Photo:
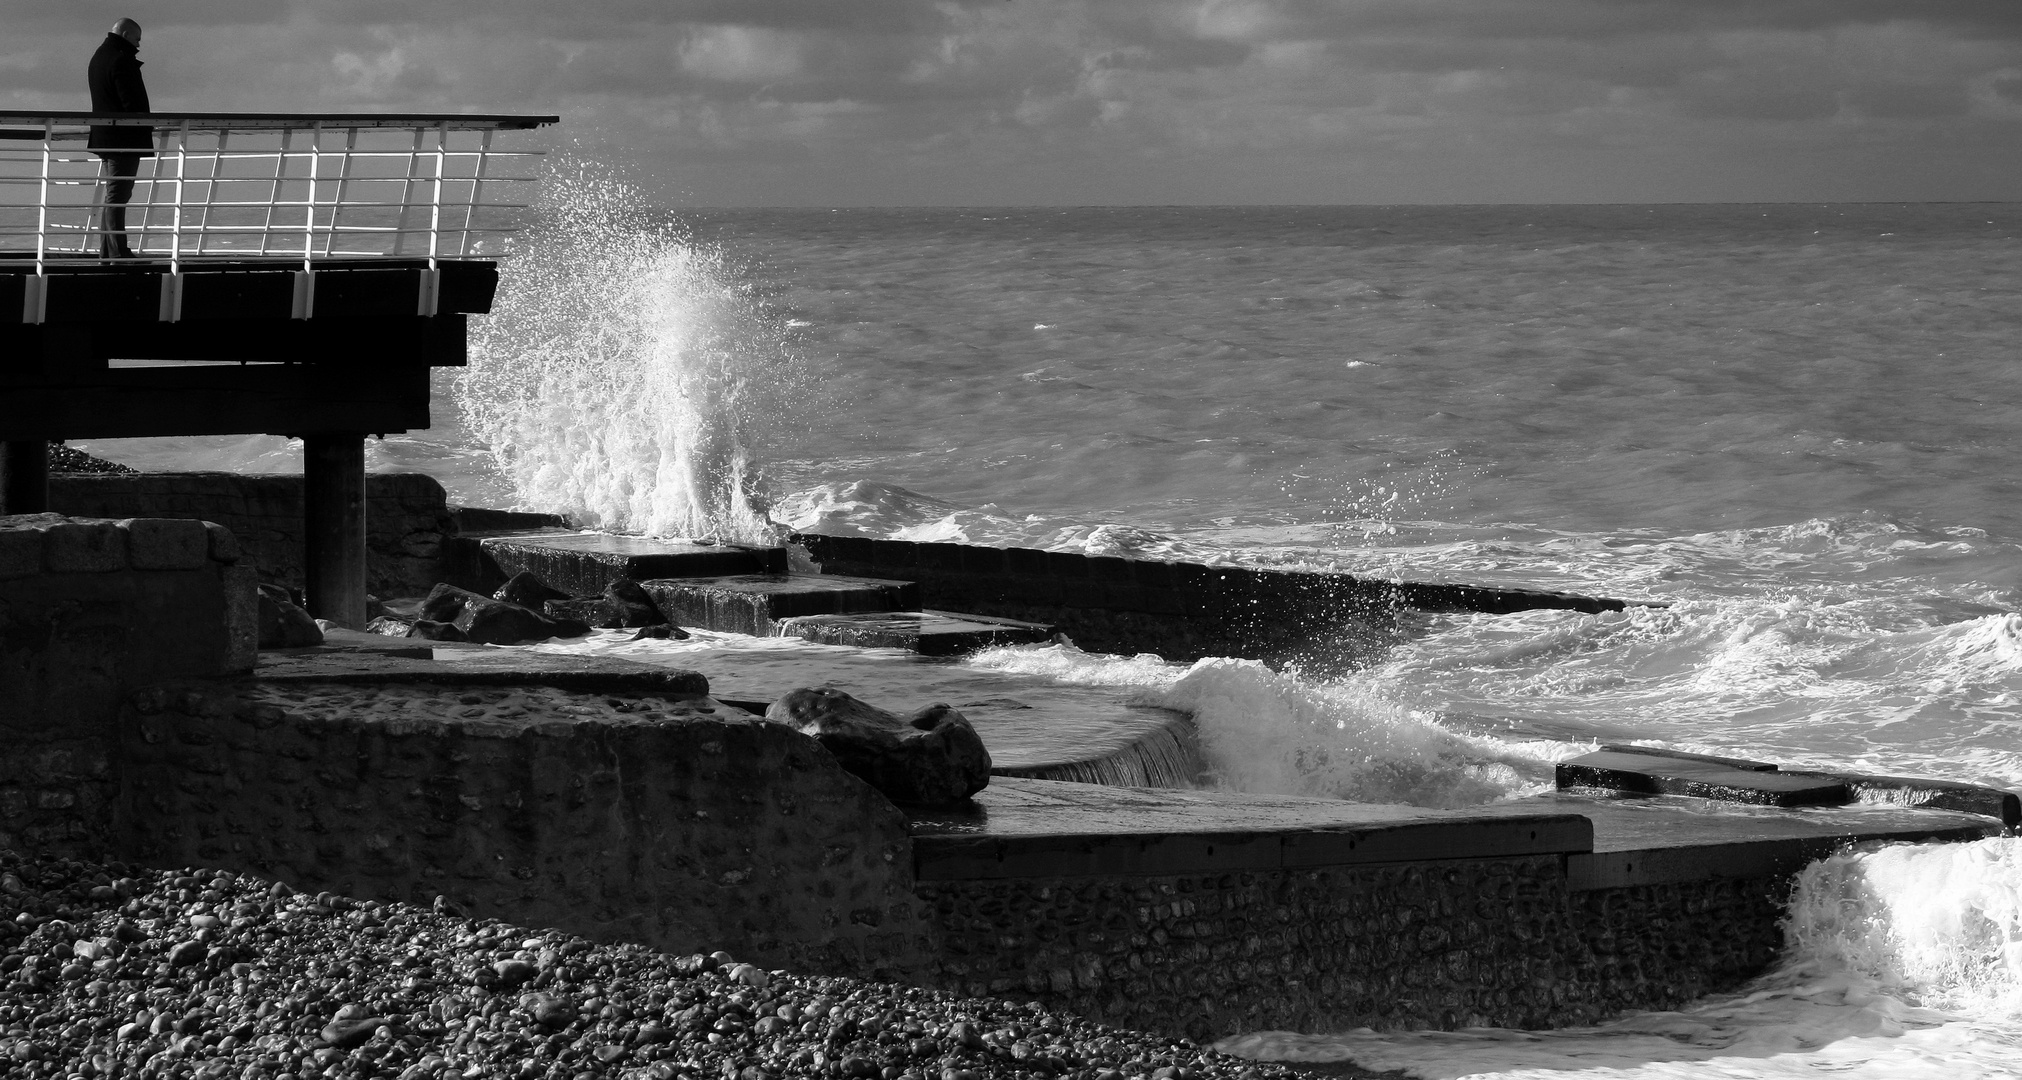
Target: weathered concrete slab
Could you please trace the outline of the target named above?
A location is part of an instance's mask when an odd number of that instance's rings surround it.
[[[1605,750],[1557,763],[1555,784],[1562,790],[1586,788],[1650,795],[1662,794],[1683,795],[1733,802],[1780,806],[1837,805],[1850,801],[1853,794],[1844,782],[1835,777],[1784,773],[1752,767],[1738,767],[1724,759],[1668,753],[1644,753],[1625,750]]]
[[[997,645],[1044,643],[1052,638],[1056,629],[1050,625],[1001,618],[936,611],[845,614],[796,617],[780,621],[777,632],[825,644],[872,648],[900,648],[926,656],[954,656]]]
[[[1580,813],[1595,823],[1594,852],[1568,858],[1569,885],[1580,890],[1700,880],[1772,877],[1796,872],[1808,863],[1851,844],[1878,841],[1968,841],[2001,834],[2000,823],[1985,816],[1945,810],[1886,806],[1811,807],[1798,809],[1709,804],[1686,798],[1600,799],[1561,793],[1523,801]]]
[[[697,672],[609,657],[549,655],[523,649],[499,649],[461,643],[434,642],[334,629],[326,631],[324,644],[315,647],[261,651],[254,676],[265,682],[381,682],[397,680],[433,684],[540,685],[581,692],[607,694],[708,695],[709,681]]]
[[[1850,844],[1877,841],[1963,841],[2001,834],[1999,824],[1985,817],[1941,810],[1893,807],[1775,808],[1712,804],[1685,798],[1607,800],[1563,793],[1454,811],[1236,793],[1107,788],[1006,778],[979,794],[967,812],[916,812],[909,819],[920,881],[1191,873],[1493,858],[1543,854],[1564,855],[1570,888],[1584,890],[1704,880],[1779,877]]]
[[[1971,784],[1915,778],[1846,773],[1786,772],[1795,776],[1820,776],[1845,782],[1857,803],[1935,808],[1977,814],[1997,819],[2010,829],[2022,824],[2022,800],[2013,792]]]
[[[2022,800],[2013,792],[1960,782],[1827,771],[1783,770],[1773,763],[1627,745],[1604,745],[1601,751],[1561,763],[1556,771],[1560,790],[1595,789],[1642,795],[1677,794],[1741,803],[1788,806],[1856,803],[1951,810],[1991,817],[2012,828],[2022,823]]]
[[[677,625],[759,636],[772,636],[780,620],[797,617],[854,613],[910,611],[918,609],[918,589],[912,582],[826,575],[786,575],[780,572],[729,576],[640,580],[641,584],[664,615]]]
[[[610,581],[622,576],[635,580],[787,573],[788,564],[785,550],[697,540],[661,539],[600,533],[543,533],[485,537],[478,542],[483,554],[505,578],[521,571],[531,571],[551,586],[577,596],[598,595]]]
[[[909,817],[918,880],[954,880],[1170,874],[1579,853],[1592,850],[1592,829],[1585,818],[1562,807],[1502,807],[1466,814],[1328,800],[1215,792],[1115,788],[1005,777],[978,794],[970,811],[916,812]]]

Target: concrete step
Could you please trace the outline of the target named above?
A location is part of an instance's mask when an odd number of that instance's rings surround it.
[[[692,540],[650,538],[597,533],[543,532],[485,537],[478,542],[488,571],[496,570],[501,581],[520,571],[531,571],[550,586],[577,596],[597,596],[611,580],[624,576],[634,580],[713,577],[752,574],[785,574],[789,566],[785,549]]]
[[[1051,625],[1001,618],[936,611],[911,611],[803,616],[778,621],[777,633],[824,644],[905,649],[926,656],[955,656],[993,646],[1047,642],[1056,632]]]
[[[1682,795],[1723,801],[1778,806],[1841,805],[1853,799],[1847,783],[1832,777],[1780,773],[1765,763],[1674,753],[1647,753],[1627,749],[1598,751],[1556,764],[1556,786],[1561,790],[1605,790],[1647,795]]]
[[[912,582],[809,574],[762,573],[727,576],[647,579],[639,582],[666,617],[679,626],[772,637],[782,620],[810,616],[918,610],[918,589]]]

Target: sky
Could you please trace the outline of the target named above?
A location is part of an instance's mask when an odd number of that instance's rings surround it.
[[[0,109],[86,109],[85,62],[116,17],[142,22],[145,75],[157,111],[421,111],[559,113],[552,146],[597,162],[674,206],[1017,205],[2022,200],[2022,0],[642,0],[129,0],[0,0]]]

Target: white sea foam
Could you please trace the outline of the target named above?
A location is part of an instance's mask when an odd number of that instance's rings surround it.
[[[1360,802],[1440,807],[1470,806],[1549,788],[1552,762],[1591,747],[1545,740],[1518,743],[1457,733],[1444,728],[1435,717],[1407,710],[1361,689],[1310,682],[1248,660],[1209,657],[1184,668],[1149,653],[1129,658],[1084,653],[1070,645],[989,649],[969,662],[990,669],[1040,675],[1082,685],[1107,685],[1131,692],[1136,702],[1185,712],[1193,717],[1211,782],[1224,790],[1346,799]]]
[[[792,414],[800,379],[782,333],[737,286],[721,253],[689,243],[676,229],[652,226],[635,209],[634,194],[608,179],[560,179],[545,187],[549,211],[506,267],[493,313],[476,327],[471,364],[457,391],[468,432],[488,447],[523,507],[565,514],[587,526],[634,533],[767,541],[779,533],[767,517],[758,472],[758,440]]]

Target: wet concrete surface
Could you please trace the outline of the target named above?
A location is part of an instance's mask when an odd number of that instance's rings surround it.
[[[728,636],[694,640],[691,648],[661,640],[631,644],[620,631],[530,648],[500,648],[332,631],[321,648],[262,652],[258,675],[275,678],[476,675],[553,679],[569,673],[590,673],[602,678],[657,682],[673,666],[706,677],[710,697],[761,714],[771,701],[796,688],[833,686],[886,711],[905,713],[942,701],[954,706],[976,727],[999,770],[1038,771],[1136,754],[1148,743],[1192,745],[1191,721],[1181,712],[1129,704],[1113,689],[1057,685],[1040,677],[988,672],[892,650],[858,650],[787,639]],[[658,663],[643,663],[631,657],[653,657]]]
[[[965,808],[912,813],[917,869],[923,878],[1008,877],[1276,868],[1552,854],[1565,857],[1570,885],[1577,889],[1788,873],[1852,843],[1970,839],[2001,834],[1998,819],[1948,810],[1879,805],[1782,808],[1671,795],[1641,796],[1554,793],[1455,811],[1301,797],[1072,783],[1000,775]],[[279,679],[535,680],[553,686],[672,692],[700,674],[715,699],[755,710],[795,687],[833,686],[895,713],[945,700],[970,717],[1001,767],[1132,753],[1155,734],[1189,727],[1183,714],[1129,703],[1113,688],[1066,686],[1041,677],[992,672],[889,650],[844,649],[788,639],[721,637],[671,651],[663,641],[634,650],[658,663],[632,661],[620,636],[608,635],[529,650],[429,643],[337,631],[324,647],[262,653],[258,676]]]

